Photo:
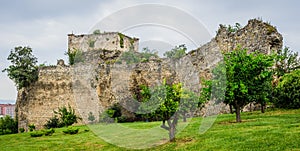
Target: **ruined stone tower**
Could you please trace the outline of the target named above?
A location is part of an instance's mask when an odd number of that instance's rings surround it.
[[[96,117],[113,103],[120,102],[129,106],[134,106],[131,101],[134,91],[141,85],[154,85],[165,79],[171,83],[180,82],[186,87],[198,89],[201,84],[199,78],[209,78],[211,69],[222,59],[221,51],[230,51],[239,45],[243,48],[248,48],[249,51],[253,51],[258,50],[263,53],[268,53],[272,50],[276,51],[282,48],[282,37],[273,26],[256,19],[249,21],[246,26],[234,32],[230,31],[222,25],[214,38],[208,43],[195,50],[190,51],[186,56],[178,60],[162,59],[157,58],[131,66],[115,63],[122,52],[130,50],[138,51],[138,39],[129,37],[116,32],[87,35],[76,35],[72,34],[68,35],[68,51],[71,52],[81,51],[83,61],[77,64],[70,66],[66,65],[61,61],[55,66],[39,67],[38,80],[29,87],[19,90],[18,94],[16,110],[19,124],[19,128],[27,128],[29,124],[35,124],[37,128],[42,128],[46,121],[53,116],[53,111],[59,107],[71,105],[82,118],[81,125],[87,121],[87,115],[91,110]],[[123,114],[130,116],[130,112],[134,109],[128,108],[128,114]]]

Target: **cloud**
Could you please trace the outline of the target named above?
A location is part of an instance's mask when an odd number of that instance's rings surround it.
[[[113,13],[125,8],[148,3],[153,4],[161,4],[175,7],[183,11],[192,16],[205,26],[208,32],[213,36],[218,28],[219,24],[234,24],[238,22],[245,26],[248,19],[260,17],[267,21],[269,21],[278,28],[279,32],[284,35],[285,44],[295,51],[300,51],[299,32],[300,21],[298,16],[300,1],[296,0],[291,0],[287,1],[281,0],[276,1],[268,0],[261,1],[261,0],[244,1],[228,0],[224,1],[216,0],[191,0],[183,1],[167,0],[162,2],[157,0],[147,0],[142,2],[137,0],[126,1],[114,0],[91,0],[87,1],[77,0],[66,0],[62,1],[56,0],[49,1],[31,0],[18,1],[18,0],[1,1],[0,10],[0,50],[1,54],[0,59],[1,63],[0,68],[4,68],[9,64],[6,60],[10,50],[17,46],[21,45],[25,46],[28,45],[32,47],[35,55],[39,58],[39,63],[47,62],[49,64],[55,64],[57,59],[62,58],[66,59],[64,53],[67,49],[67,34],[72,32],[76,34],[88,33],[96,23]],[[155,32],[143,31],[127,32],[130,34],[137,35],[142,40],[147,41],[150,36],[155,40],[162,40],[158,38],[168,35],[172,32],[155,28]],[[0,94],[0,98],[11,99],[15,99],[16,93],[13,83],[6,78],[4,78],[5,74],[0,73],[1,81],[1,89],[10,91],[9,92]],[[146,10],[133,14],[133,18],[142,18],[156,13],[151,10]],[[171,20],[162,17],[166,24],[174,22],[177,18],[185,24],[186,18],[178,16]],[[171,45],[183,39],[178,36],[171,36],[167,42]],[[165,11],[160,14],[156,14],[158,18],[171,12]],[[194,28],[187,28],[187,31],[195,31]],[[166,35],[162,36],[158,34],[164,31]]]

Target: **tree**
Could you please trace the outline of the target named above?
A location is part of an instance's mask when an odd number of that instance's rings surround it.
[[[32,53],[32,49],[29,47],[24,47],[18,46],[20,47],[15,47],[14,50],[11,50],[10,54],[7,59],[11,62],[11,65],[7,68],[6,68],[1,72],[7,72],[8,77],[15,82],[16,85],[18,89],[20,89],[24,87],[27,87],[32,83],[36,81],[38,76],[37,73],[37,59]]]
[[[296,109],[300,108],[300,91],[299,93],[300,87],[300,70],[296,70],[289,73],[285,74],[281,79],[275,89],[274,94],[274,103],[276,107],[283,108],[289,108]]]
[[[139,108],[139,114],[144,114],[144,117],[151,118],[155,117],[162,120],[162,128],[169,131],[169,137],[170,141],[175,141],[176,127],[180,116],[196,108],[199,104],[199,97],[193,92],[182,89],[181,83],[169,85],[164,81],[162,85],[150,88],[146,86],[143,86],[141,91],[142,95],[142,103]],[[166,127],[165,122],[168,122]]]
[[[185,44],[181,44],[183,45],[175,46],[176,47],[169,51],[166,51],[163,55],[168,58],[178,59],[186,55],[187,48],[186,48]]]
[[[95,117],[92,112],[89,112],[88,116],[88,120],[92,123],[94,122],[95,118]]]
[[[236,122],[241,122],[240,112],[243,107],[255,99],[260,99],[266,102],[267,92],[264,86],[261,87],[261,85],[267,85],[267,82],[270,82],[269,78],[271,77],[272,73],[270,68],[271,68],[274,62],[274,55],[268,55],[257,52],[248,53],[247,49],[242,49],[238,47],[231,52],[225,53],[224,61],[225,65],[226,73],[226,90],[224,103],[232,105],[235,109],[236,117]],[[218,78],[214,78],[214,83],[219,83],[225,79],[220,77]],[[223,91],[223,86],[216,86],[215,89],[219,91]],[[220,72],[225,72],[222,70],[215,70],[221,74]],[[222,67],[222,64],[218,65]],[[215,90],[211,91],[214,92]]]
[[[278,51],[277,54],[275,68],[276,66],[275,71],[277,78],[278,78],[282,77],[285,73],[289,73],[295,70],[300,69],[300,60],[298,56],[298,52],[293,52],[287,47],[286,47],[283,49]]]

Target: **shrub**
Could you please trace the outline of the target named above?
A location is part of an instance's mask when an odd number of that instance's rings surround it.
[[[31,124],[27,127],[29,127],[29,131],[32,132],[34,129],[35,131],[35,125],[33,124]]]
[[[100,34],[101,34],[101,31],[98,29],[97,29],[93,31],[93,34],[97,34],[95,35]]]
[[[48,129],[51,128],[59,128],[65,126],[69,126],[75,123],[77,123],[78,118],[79,119],[81,120],[81,118],[76,115],[74,109],[73,110],[69,104],[68,110],[64,105],[64,107],[58,108],[58,111],[54,111],[55,115],[54,117],[50,118],[44,126],[44,127]],[[56,116],[59,115],[59,118]]]
[[[92,112],[89,112],[88,116],[88,120],[92,123],[94,122],[95,118],[95,117]]]
[[[40,137],[44,135],[44,132],[40,131],[33,131],[35,132],[30,132],[30,136],[33,137]]]
[[[71,126],[69,127],[65,130],[62,131],[66,134],[69,134],[74,135],[72,134],[77,134],[79,130],[79,128],[76,128]]]
[[[53,116],[55,117],[50,118],[44,126],[46,129],[55,128],[57,128],[62,127],[60,123],[58,118],[56,117],[58,116]]]
[[[18,133],[18,125],[17,121],[16,121],[12,118],[10,116],[6,116],[1,118],[0,119],[0,135],[8,134],[17,133]]]
[[[19,128],[20,133],[24,133],[25,131],[25,129],[23,128]]]
[[[300,108],[300,91],[299,93],[300,87],[300,70],[296,70],[292,72],[283,76],[277,86],[274,92],[274,104],[276,107],[283,108],[296,109]]]
[[[52,127],[51,129],[45,130],[44,131],[45,136],[51,136],[54,132],[55,134],[55,131]]]
[[[127,117],[123,116],[119,117],[118,116],[117,120],[120,124],[121,123],[127,122]]]

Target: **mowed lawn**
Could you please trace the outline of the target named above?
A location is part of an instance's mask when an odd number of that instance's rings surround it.
[[[78,126],[80,129],[78,134],[74,135],[65,135],[62,131],[67,128],[54,129],[57,131],[51,136],[45,136],[34,138],[27,133],[7,135],[0,136],[0,151],[15,151],[54,150],[132,150],[132,148],[143,148],[142,146],[152,147],[144,150],[244,150],[281,150],[300,150],[300,110],[277,110],[273,111],[268,111],[263,114],[259,112],[252,112],[242,113],[242,123],[235,123],[235,114],[229,114],[219,115],[210,129],[203,134],[199,134],[199,127],[203,118],[193,118],[185,128],[183,123],[179,124],[180,133],[177,136],[176,142],[166,142],[168,134],[166,130],[159,128],[160,122],[143,122],[114,124],[97,124],[89,126]],[[131,142],[139,142],[140,147],[134,146]],[[124,147],[119,147],[112,144],[117,144]],[[123,148],[127,146],[131,148]]]

